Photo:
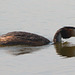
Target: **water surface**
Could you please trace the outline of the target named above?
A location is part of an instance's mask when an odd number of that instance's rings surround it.
[[[25,31],[35,33],[43,36],[47,38],[52,41],[55,33],[58,29],[64,26],[75,26],[75,0],[39,0],[4,0],[0,0],[0,35],[4,34],[8,32],[15,31]],[[12,46],[4,47],[0,47],[0,74],[3,75],[39,75],[74,75],[75,73],[75,42],[75,38],[70,38],[72,39],[65,40],[63,41],[66,41],[61,44],[59,44],[51,45],[51,44],[39,47],[27,47],[19,45],[20,46]]]

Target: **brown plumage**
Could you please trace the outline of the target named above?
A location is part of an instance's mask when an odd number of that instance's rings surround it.
[[[4,35],[0,36],[0,45],[23,45],[36,46],[40,46],[48,44],[50,41],[44,37],[41,36],[36,34],[25,32],[10,32]]]

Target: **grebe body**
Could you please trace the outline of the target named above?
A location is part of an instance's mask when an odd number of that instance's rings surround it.
[[[22,31],[18,32],[16,31],[14,32],[10,32],[1,36],[0,37],[0,45],[23,45],[36,46],[40,46],[45,45],[49,43],[50,43],[50,41],[44,37],[43,37],[39,35],[27,32],[20,32]]]

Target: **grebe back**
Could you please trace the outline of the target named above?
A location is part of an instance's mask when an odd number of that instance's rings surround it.
[[[10,32],[1,36],[0,37],[0,45],[23,45],[36,46],[40,46],[48,44],[50,41],[44,37],[43,37],[39,35],[27,32],[20,32],[22,31],[18,32],[16,31],[14,32]]]

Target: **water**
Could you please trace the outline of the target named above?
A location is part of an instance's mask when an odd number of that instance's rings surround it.
[[[75,0],[5,0],[0,0],[0,35],[4,34],[8,32],[15,31],[26,31],[38,34],[43,36],[47,38],[52,41],[55,33],[58,29],[64,26],[74,26],[75,24]],[[0,47],[0,74],[3,75],[74,75],[75,73],[75,53],[75,38],[70,38],[72,39],[64,40],[65,42],[62,44],[51,45],[51,44],[45,46],[39,47],[32,47],[18,46]]]

